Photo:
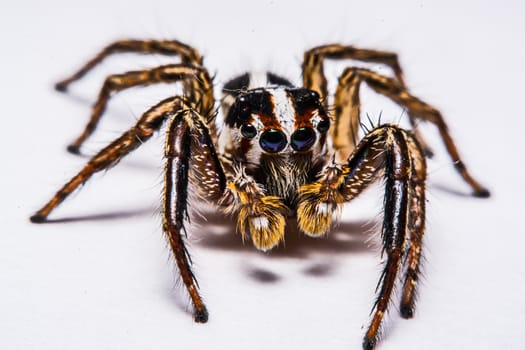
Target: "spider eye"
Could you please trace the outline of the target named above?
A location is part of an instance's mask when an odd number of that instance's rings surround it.
[[[255,137],[257,133],[257,131],[255,127],[253,125],[249,124],[243,124],[241,127],[240,131],[242,136],[245,138],[251,139]]]
[[[319,93],[318,93],[315,91],[311,90],[310,93],[309,99],[310,97],[310,99],[315,101],[319,101],[320,97]]]
[[[316,139],[315,131],[313,129],[306,127],[297,129],[292,135],[291,138],[291,145],[294,150],[299,151],[307,150],[309,148],[313,145]]]
[[[270,153],[276,153],[284,149],[287,143],[286,136],[281,130],[271,129],[264,132],[261,136],[259,142],[263,150]]]
[[[327,118],[322,120],[317,124],[317,128],[319,132],[323,133],[327,131],[330,127],[330,120]]]
[[[250,109],[248,102],[244,96],[240,96],[238,100],[237,117],[240,120],[244,122],[249,120],[251,116]]]

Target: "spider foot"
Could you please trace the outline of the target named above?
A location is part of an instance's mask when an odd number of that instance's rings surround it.
[[[69,86],[68,82],[64,81],[63,81],[56,83],[54,87],[56,88],[54,89],[60,92],[67,92],[68,84]]]
[[[46,221],[46,216],[44,216],[38,213],[36,213],[30,217],[30,221],[33,223],[42,223]]]
[[[473,192],[473,196],[480,198],[486,198],[490,197],[490,191],[487,189],[483,188],[479,188]]]
[[[76,155],[80,155],[80,146],[73,144],[71,144],[67,146],[67,151],[71,153]]]
[[[208,320],[209,314],[206,308],[204,306],[204,308],[199,310],[195,310],[194,314],[194,318],[195,322],[200,323],[206,323]]]
[[[376,343],[376,339],[369,339],[368,337],[364,337],[366,338],[363,341],[363,349],[366,350],[372,350],[374,349],[377,342]]]
[[[413,306],[407,305],[401,305],[400,310],[400,314],[402,318],[408,319],[413,318],[414,314],[414,310]]]

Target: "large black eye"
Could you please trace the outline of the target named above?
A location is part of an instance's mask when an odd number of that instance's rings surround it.
[[[264,151],[271,153],[275,153],[280,151],[284,149],[287,144],[286,136],[281,130],[271,129],[264,132],[261,136],[259,141],[260,145]]]
[[[330,127],[330,120],[327,118],[322,120],[317,124],[317,128],[319,132],[323,133],[327,131]]]
[[[251,139],[255,137],[257,133],[257,132],[256,128],[252,125],[248,124],[243,124],[241,127],[240,131],[242,136],[245,138]]]
[[[316,135],[314,130],[308,127],[298,128],[292,135],[291,138],[291,145],[294,150],[299,151],[307,150],[309,148],[314,144],[316,139]]]

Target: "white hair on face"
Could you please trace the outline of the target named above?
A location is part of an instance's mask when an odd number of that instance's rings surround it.
[[[277,88],[269,90],[273,98],[274,106],[274,114],[281,124],[282,130],[288,137],[289,142],[289,136],[293,133],[295,124],[295,110],[292,102],[287,92],[284,88]]]

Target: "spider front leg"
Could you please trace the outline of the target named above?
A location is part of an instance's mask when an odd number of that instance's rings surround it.
[[[413,317],[416,297],[416,289],[420,271],[420,263],[422,252],[422,242],[425,226],[425,214],[426,208],[425,204],[426,200],[425,192],[426,164],[424,157],[415,157],[412,159],[411,176],[409,185],[409,212],[408,217],[409,245],[406,257],[406,267],[403,285],[403,291],[401,299],[400,310],[401,316],[407,319]],[[413,154],[420,152],[420,148],[413,138],[407,138],[407,143],[409,151]]]
[[[191,259],[185,246],[182,234],[185,230],[184,223],[188,216],[187,211],[188,189],[191,178],[195,179],[202,196],[211,201],[216,201],[224,196],[226,185],[226,178],[221,164],[218,158],[211,138],[207,128],[201,116],[194,109],[186,109],[179,112],[173,119],[168,127],[166,138],[165,153],[166,160],[165,171],[165,184],[163,202],[163,229],[166,234],[183,281],[192,300],[194,308],[194,318],[196,322],[207,322],[208,312],[197,289],[198,285],[191,269]]]
[[[382,229],[382,237],[383,251],[386,255],[385,266],[378,285],[378,297],[374,306],[372,319],[363,341],[363,349],[373,349],[378,341],[380,326],[385,313],[390,303],[392,292],[407,250],[406,243],[410,241],[409,251],[420,253],[424,224],[424,185],[426,174],[424,155],[414,136],[394,125],[384,125],[373,130],[362,140],[344,165],[330,164],[326,167],[320,179],[315,183],[302,186],[299,191],[299,203],[297,212],[299,228],[309,235],[317,236],[326,234],[329,229],[333,211],[338,209],[344,203],[356,197],[371,183],[378,178],[379,173],[383,170],[385,183],[384,218]],[[407,275],[405,285],[411,285],[410,291],[406,289],[402,300],[411,299],[406,305],[413,311],[413,295],[418,272],[419,255],[415,254],[409,258],[412,267]]]

